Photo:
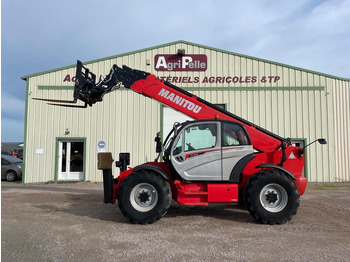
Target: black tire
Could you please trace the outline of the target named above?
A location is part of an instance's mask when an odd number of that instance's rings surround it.
[[[138,224],[151,224],[163,217],[170,206],[172,197],[171,191],[169,183],[162,178],[162,177],[155,173],[147,171],[138,171],[129,175],[122,183],[119,189],[118,196],[118,204],[120,209],[123,214],[131,223]]]
[[[299,205],[299,200],[300,194],[294,182],[288,177],[286,175],[275,170],[265,170],[255,174],[248,180],[245,191],[245,200],[247,209],[251,215],[261,223],[266,224],[283,224],[292,219],[292,218],[297,212]]]
[[[11,171],[7,171],[5,178],[7,181],[12,182],[16,180],[17,179],[17,175],[15,171],[9,170]]]

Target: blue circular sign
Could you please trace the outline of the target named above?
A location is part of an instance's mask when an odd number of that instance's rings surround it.
[[[105,146],[105,142],[103,141],[99,141],[98,144],[99,149],[100,148],[104,148]]]

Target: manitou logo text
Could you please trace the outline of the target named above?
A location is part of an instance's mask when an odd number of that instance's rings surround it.
[[[196,105],[193,103],[189,101],[184,98],[177,95],[163,88],[162,88],[158,94],[159,96],[163,97],[168,100],[169,100],[174,103],[196,113],[201,112],[199,111],[203,108],[200,106]]]
[[[176,55],[156,55],[155,58],[155,70],[158,71],[206,71],[207,67],[207,56],[205,55],[186,55],[182,56]]]

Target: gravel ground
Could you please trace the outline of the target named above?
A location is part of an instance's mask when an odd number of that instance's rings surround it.
[[[230,205],[218,205],[206,207],[184,207],[173,203],[166,216],[154,224],[145,226],[129,224],[123,216],[116,205],[106,205],[102,203],[102,184],[85,182],[68,184],[27,184],[1,182],[1,205],[1,253],[2,261],[274,261],[350,261],[350,184],[335,184],[309,185],[306,193],[301,199],[301,204],[297,214],[289,223],[279,226],[273,226],[257,224],[247,211]]]

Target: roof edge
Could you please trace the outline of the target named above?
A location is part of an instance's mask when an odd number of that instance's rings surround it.
[[[86,61],[85,60],[84,64],[93,63],[116,58],[133,54],[141,52],[149,51],[150,50],[167,46],[180,43],[185,43],[185,41],[181,40],[177,41],[150,47],[124,53],[116,55],[110,56],[105,57],[97,59]],[[31,74],[22,76],[21,79],[24,80],[28,79],[28,78],[53,72],[76,67],[76,64],[71,65],[62,67],[61,67],[54,69],[43,71],[36,73]]]
[[[183,40],[175,41],[159,45],[128,52],[116,55],[110,56],[105,57],[84,62],[85,64],[98,62],[103,61],[108,59],[112,59],[133,54],[163,47],[167,46],[181,43],[196,46],[200,48],[204,48],[210,50],[224,53],[241,57],[249,59],[255,60],[280,66],[292,69],[314,74],[334,79],[345,81],[350,81],[350,78],[341,77],[333,75],[311,70],[282,63],[256,57],[246,55],[234,52],[216,48],[187,41]],[[75,68],[76,64],[71,65],[54,69],[31,74],[27,75],[21,77],[21,79],[26,80],[31,77],[32,77],[49,73],[66,69]]]
[[[233,55],[250,59],[268,63],[296,70],[303,71],[310,73],[316,74],[327,77],[346,81],[350,81],[350,78],[341,77],[316,71],[303,68],[290,65],[269,60],[256,57],[242,54],[234,52],[216,48],[199,44],[193,43],[186,41],[180,41],[183,43],[197,46],[198,47],[204,48],[215,51]]]

